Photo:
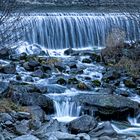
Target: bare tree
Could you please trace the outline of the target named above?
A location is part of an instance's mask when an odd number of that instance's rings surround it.
[[[16,0],[0,0],[0,47],[9,46],[14,43],[18,41],[18,40],[21,36],[22,26],[21,18],[19,13],[18,11],[15,15],[15,11],[17,7],[17,3]]]

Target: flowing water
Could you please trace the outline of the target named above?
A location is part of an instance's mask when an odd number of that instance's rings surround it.
[[[96,46],[97,48],[104,47],[106,42],[106,39],[108,35],[113,28],[116,28],[125,32],[126,36],[126,41],[134,41],[140,38],[140,31],[137,22],[124,15],[115,13],[110,14],[80,13],[50,13],[46,14],[41,14],[39,15],[33,14],[24,17],[27,24],[27,27],[24,33],[24,37],[23,41],[28,42],[23,45],[24,47],[19,48],[18,53],[25,52],[29,54],[33,54],[37,50],[38,46],[44,49],[45,48],[49,49],[52,54],[52,50],[56,50],[56,55],[58,54],[57,50],[60,50],[60,57],[63,49],[69,48],[80,49],[89,47],[92,48]],[[68,122],[80,116],[81,106],[72,100],[71,96],[74,96],[74,93],[79,91],[73,91],[71,90],[66,93],[62,94],[56,94],[50,95],[54,101],[54,105],[56,112],[54,118],[60,121]],[[84,79],[83,76],[90,76],[91,78],[97,76],[96,78],[100,80],[102,76],[100,71],[100,67],[92,65],[87,65],[83,75],[77,75],[80,80]],[[122,130],[117,127],[118,126],[113,125],[114,129],[119,133],[124,134],[130,133],[134,134],[140,132],[140,126],[138,122],[137,123],[138,118],[128,118],[131,125],[136,126],[134,127]],[[37,44],[37,48],[36,45],[31,46],[28,44]]]
[[[76,48],[81,48],[97,46],[105,46],[106,40],[106,38],[110,32],[113,28],[116,28],[125,32],[126,36],[126,41],[130,41],[139,39],[140,37],[140,33],[137,22],[136,20],[132,20],[129,16],[124,15],[115,13],[110,14],[84,13],[49,13],[47,14],[39,14],[41,15],[32,14],[29,16],[25,17],[24,23],[25,22],[27,22],[27,29],[30,29],[25,31],[24,40],[30,43],[31,44],[38,44],[47,48],[51,49],[55,49]]]

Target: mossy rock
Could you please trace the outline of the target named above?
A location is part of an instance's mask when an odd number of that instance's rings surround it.
[[[82,60],[82,63],[88,63],[88,64],[92,62],[91,59],[85,58]]]
[[[63,78],[61,78],[57,80],[57,84],[64,85],[68,84],[67,83],[67,81]]]
[[[72,78],[68,79],[68,84],[78,84],[80,82],[75,78]]]
[[[88,86],[84,83],[80,82],[77,86],[78,89],[81,90],[88,90],[89,89]]]
[[[136,84],[131,80],[128,79],[124,80],[124,83],[126,87],[132,88],[136,88]]]
[[[101,62],[101,58],[100,55],[99,55],[95,53],[93,53],[90,57],[92,60],[97,62]]]
[[[93,80],[92,83],[93,85],[98,87],[101,86],[101,82],[98,80]]]

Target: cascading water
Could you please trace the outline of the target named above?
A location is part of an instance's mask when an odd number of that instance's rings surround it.
[[[78,117],[79,117],[81,108],[78,104],[70,100],[72,99],[70,97],[66,97],[64,98],[60,96],[62,98],[59,100],[54,100],[54,104],[56,112],[55,117],[56,119],[62,122],[62,121],[64,122],[68,122]]]
[[[59,120],[60,121],[64,121],[64,122],[73,120],[74,119],[78,117],[79,117],[80,113],[80,111],[81,107],[79,106],[74,102],[70,101],[70,98],[66,98],[65,100],[61,101],[54,101],[55,109],[56,109],[56,113],[55,118]]]
[[[29,30],[25,31],[24,40],[30,43],[31,44],[35,43],[45,47],[49,49],[55,49],[76,48],[81,48],[97,46],[105,46],[106,38],[112,28],[118,28],[121,30],[125,31],[126,35],[126,41],[130,41],[139,39],[140,37],[140,32],[137,21],[135,20],[130,19],[128,16],[120,14],[106,14],[84,13],[66,13],[68,14],[62,13],[49,13],[51,14],[35,16],[37,15],[32,15],[25,17],[25,22],[28,22],[27,27]]]

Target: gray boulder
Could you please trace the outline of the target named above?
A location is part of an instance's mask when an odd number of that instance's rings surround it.
[[[29,134],[30,135],[26,135],[20,136],[19,137],[12,139],[15,140],[40,140],[38,138],[34,136]]]
[[[6,74],[15,74],[16,72],[16,64],[12,62],[4,66],[3,67],[0,71]]]
[[[67,130],[65,126],[66,125],[63,125],[59,122],[56,120],[51,120],[50,122],[44,125],[37,130],[34,134],[35,135],[40,138],[44,138],[46,134],[52,132],[50,133],[59,131],[62,132],[67,132]]]
[[[69,123],[69,130],[70,130],[72,134],[85,133],[89,132],[90,131],[96,127],[97,126],[97,122],[96,121],[93,117],[87,115],[83,115],[85,116],[81,116],[80,118],[74,120]]]
[[[82,111],[87,112],[91,115],[95,115],[95,113],[96,113],[101,116],[106,115],[109,117],[109,115],[113,115],[115,117],[120,117],[116,119],[122,119],[126,117],[127,117],[128,112],[131,113],[137,112],[139,107],[139,104],[136,102],[129,99],[129,98],[118,95],[102,94],[82,94],[77,97],[75,97],[75,100],[80,102],[80,103],[82,107]]]
[[[47,140],[51,138],[52,137],[54,137],[58,140],[80,140],[80,138],[78,136],[71,134],[58,131],[54,132],[49,132],[45,134],[43,139],[46,139]]]
[[[9,55],[10,49],[5,47],[3,48],[1,48],[0,51],[0,59],[8,59],[10,54]]]
[[[106,121],[108,122],[105,122],[102,124],[98,126],[94,129],[89,132],[88,134],[92,137],[97,137],[106,136],[110,136],[111,137],[116,136],[117,133],[116,132],[111,125],[110,122]]]
[[[0,97],[2,97],[6,96],[9,90],[9,82],[4,82],[0,81]]]
[[[8,113],[0,113],[0,122],[4,123],[8,121],[11,121],[12,123],[13,119]]]
[[[20,121],[22,122],[17,122],[15,125],[15,129],[17,134],[22,135],[27,134],[29,130],[29,121],[25,120]]]

